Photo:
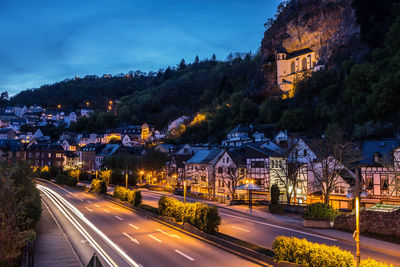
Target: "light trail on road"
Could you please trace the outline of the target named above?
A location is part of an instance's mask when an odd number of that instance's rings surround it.
[[[90,243],[102,257],[110,266],[118,266],[105,251],[101,247],[86,230],[72,215],[66,208],[67,207],[76,216],[84,222],[95,232],[115,251],[131,266],[139,267],[141,266],[137,263],[130,257],[117,245],[112,241],[102,232],[94,225],[77,209],[56,192],[49,188],[38,184],[37,188],[47,196],[57,207],[64,215],[76,228]]]

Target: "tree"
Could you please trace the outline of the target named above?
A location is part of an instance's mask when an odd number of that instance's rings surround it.
[[[111,176],[112,172],[112,170],[104,170],[99,172],[99,176],[100,180],[104,181],[108,184],[110,181]]]
[[[296,158],[291,160],[282,158],[279,158],[270,160],[275,160],[276,164],[270,168],[271,175],[275,176],[280,183],[284,186],[285,190],[286,200],[289,205],[293,196],[294,201],[296,201],[296,190],[298,187],[301,173],[303,169],[301,164]]]
[[[212,63],[213,62],[216,62],[217,60],[215,53],[214,53],[211,58]]]
[[[194,64],[199,64],[200,60],[199,61],[199,57],[197,54],[193,63]]]
[[[244,172],[243,169],[235,167],[229,167],[226,169],[226,173],[225,170],[222,175],[222,180],[224,185],[228,188],[231,193],[232,197],[232,199],[235,198],[236,194],[236,188],[239,184],[239,182],[245,178]]]
[[[178,70],[184,70],[186,67],[186,63],[184,59],[182,59],[178,65]]]
[[[258,108],[256,104],[251,100],[249,98],[245,98],[242,102],[240,106],[240,120],[242,123],[246,123],[250,122],[255,118],[257,117],[258,113]]]
[[[309,174],[312,175],[308,179],[314,191],[319,191],[323,195],[325,203],[329,203],[331,194],[340,179],[340,172],[349,168],[361,159],[359,151],[354,143],[345,139],[342,131],[337,127],[332,127],[327,133],[325,139],[316,139],[311,144],[313,152],[317,155],[318,160],[313,160],[309,157],[308,164]]]

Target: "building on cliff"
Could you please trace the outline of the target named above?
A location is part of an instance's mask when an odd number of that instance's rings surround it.
[[[287,53],[286,51],[279,51],[276,56],[277,72],[277,83],[279,87],[283,93],[283,98],[288,98],[293,97],[294,93],[294,84],[297,79],[301,79],[303,73],[307,71],[313,71],[318,70],[325,67],[321,65],[317,65],[317,61],[316,59],[315,52],[308,48]]]

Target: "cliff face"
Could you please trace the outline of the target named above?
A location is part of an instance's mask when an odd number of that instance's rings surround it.
[[[265,31],[261,46],[262,64],[261,74],[263,83],[262,89],[264,93],[270,93],[276,84],[276,71],[275,56],[277,51],[281,50],[285,50],[289,53],[302,49],[309,48],[315,52],[317,61],[321,64],[331,67],[335,64],[340,53],[347,53],[347,55],[342,54],[339,57],[345,58],[351,56],[359,43],[359,27],[356,21],[355,11],[351,8],[352,0],[292,0],[280,14],[274,23],[269,29]]]

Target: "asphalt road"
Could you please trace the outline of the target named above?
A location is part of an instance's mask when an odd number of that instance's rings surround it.
[[[105,266],[217,266],[256,266],[256,264],[188,235],[135,213],[100,197],[73,189],[66,190],[46,183],[45,187],[41,187],[42,197],[67,235],[85,265],[86,265],[95,251]]]
[[[237,212],[221,208],[219,208],[219,214],[222,221],[218,231],[266,248],[271,248],[274,240],[276,236],[293,236],[299,238],[305,238],[310,241],[330,245],[334,245],[346,250],[350,251],[355,255],[356,248],[354,242],[349,243],[335,238],[308,232],[307,230],[299,229],[281,225],[241,214]],[[400,266],[400,256],[390,255],[379,251],[379,248],[373,249],[361,248],[361,255],[363,260],[369,257],[384,262],[391,263],[395,266]],[[142,190],[142,194],[144,203],[157,207],[160,196],[159,193]],[[175,198],[182,200],[183,197],[174,195]],[[188,201],[195,201],[192,199],[188,199]]]

